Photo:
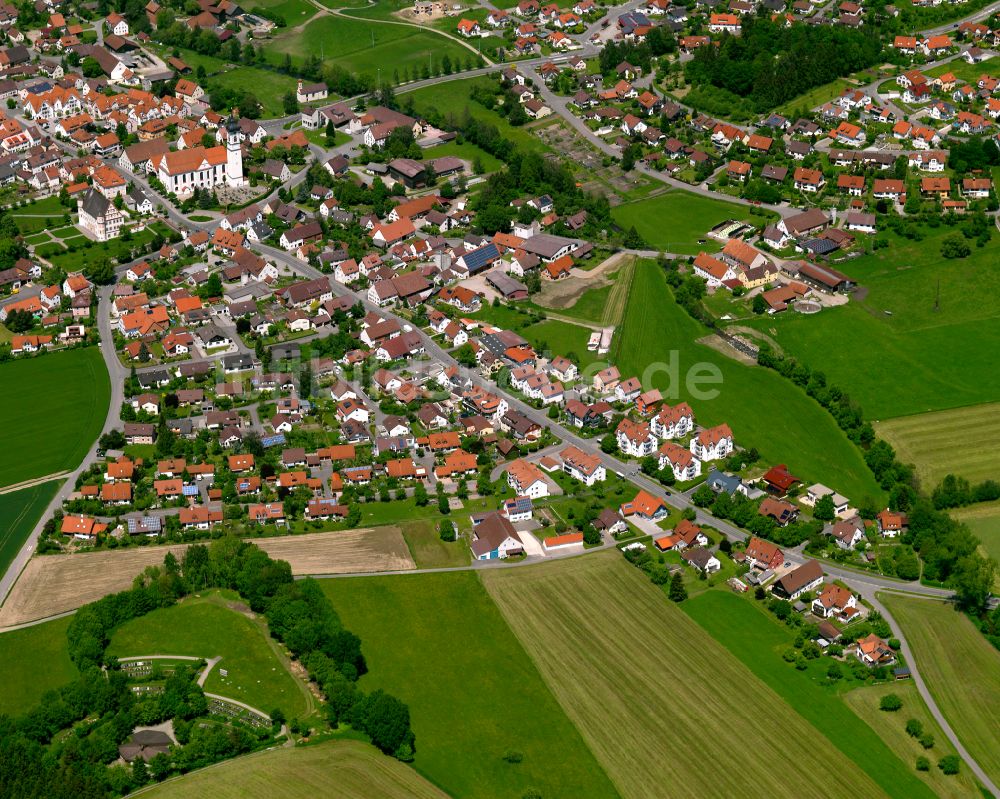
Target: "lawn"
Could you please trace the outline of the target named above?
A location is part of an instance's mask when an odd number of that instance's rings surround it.
[[[445,799],[446,795],[423,779],[410,767],[377,751],[374,747],[359,741],[340,740],[305,746],[275,748],[220,763],[135,793],[153,799],[186,799],[197,796],[219,799],[241,799],[252,796],[274,799],[311,799],[318,796],[335,796],[340,799]]]
[[[4,686],[0,694],[0,714],[19,714],[30,710],[46,691],[59,688],[74,678],[77,672],[68,655],[66,631],[72,617],[65,617],[29,627],[0,634],[0,685]]]
[[[683,786],[674,796],[738,796],[750,791],[757,796],[838,796],[879,794],[878,786],[832,746],[769,687],[699,627],[615,551],[530,567],[482,572],[486,586],[567,713],[577,725],[625,798],[669,795],[664,786]]]
[[[925,489],[930,490],[949,474],[961,476],[973,483],[995,478],[1000,460],[1000,427],[995,423],[1000,409],[1000,403],[980,405],[902,417],[877,423],[875,427],[878,434],[892,444],[903,462],[915,464],[919,476]]]
[[[443,115],[449,127],[459,127],[466,113],[479,120],[487,122],[495,126],[500,134],[520,148],[528,150],[548,150],[547,146],[524,127],[513,127],[500,115],[471,100],[469,96],[471,90],[476,84],[483,85],[494,81],[489,77],[477,77],[450,81],[418,89],[411,92],[405,92],[405,87],[398,91],[404,104],[411,97],[417,113],[425,113],[435,109]]]
[[[7,421],[3,442],[8,452],[18,454],[0,464],[0,487],[76,467],[92,447],[104,423],[110,397],[110,382],[99,349],[92,347],[49,354],[41,357],[15,360],[0,365],[0,418]]]
[[[625,229],[633,226],[648,244],[655,249],[688,255],[694,255],[703,250],[714,251],[719,249],[718,243],[704,237],[715,226],[729,219],[759,221],[759,217],[752,217],[748,207],[680,191],[671,191],[640,201],[621,205],[614,208],[612,214],[616,222]]]
[[[733,430],[737,446],[757,447],[765,463],[784,463],[808,484],[818,481],[834,488],[856,503],[866,496],[878,499],[881,494],[859,451],[846,437],[829,414],[806,394],[773,371],[740,363],[707,346],[695,342],[708,332],[674,302],[662,270],[650,261],[638,263],[624,322],[613,343],[611,361],[617,364],[623,375],[639,375],[644,389],[659,388],[667,402],[686,401],[692,405],[698,423],[707,426],[727,422]],[[721,377],[721,382],[702,384],[703,399],[696,398],[687,386],[697,370]],[[671,375],[672,358],[679,368]]]
[[[439,533],[439,521],[427,519],[401,524],[402,535],[409,549],[417,568],[441,568],[468,565],[471,557],[466,541],[460,539],[453,542],[446,542],[441,539]]]
[[[122,625],[113,635],[108,652],[119,657],[154,655],[182,655],[209,658],[218,656],[222,658],[209,675],[204,687],[206,691],[244,702],[266,713],[280,707],[288,718],[304,715],[311,710],[313,702],[307,688],[290,674],[263,624],[245,615],[236,595],[213,591],[202,597],[192,597],[170,608],[160,609]]]
[[[242,90],[248,91],[254,95],[262,107],[262,117],[269,118],[285,116],[283,101],[285,94],[295,91],[297,81],[294,77],[276,72],[243,66],[239,66],[232,69],[224,70],[210,76],[207,82],[209,92],[214,88]]]
[[[859,687],[843,695],[844,702],[860,717],[875,720],[874,728],[886,744],[903,762],[915,764],[917,757],[926,756],[933,764],[942,757],[957,753],[925,706],[915,684],[910,682]],[[959,775],[952,776],[944,775],[940,769],[933,767],[927,772],[917,772],[918,776],[942,799],[969,797],[980,797],[977,781],[968,769],[963,769]],[[908,719],[916,719],[922,724],[924,732],[933,735],[935,744],[931,750],[925,750],[918,739],[907,734],[905,727]],[[899,696],[903,703],[902,711],[895,713],[887,713],[879,711],[879,704],[882,697],[891,693]]]
[[[415,770],[453,796],[520,797],[533,787],[544,797],[615,797],[616,792],[581,737],[560,708],[473,571],[393,577],[329,579],[321,583],[347,627],[360,636],[370,672],[360,680],[363,690],[383,688],[408,703],[416,739]],[[522,763],[508,763],[502,757],[511,750],[522,753]]]
[[[851,82],[842,78],[838,78],[830,83],[818,86],[796,97],[775,109],[776,113],[790,115],[799,110],[809,111],[840,96],[844,89],[856,85]]]
[[[589,328],[566,322],[549,319],[521,329],[519,333],[539,351],[567,357],[578,365],[581,370],[606,357],[586,349],[589,339],[593,331]]]
[[[846,389],[871,419],[882,419],[996,401],[1000,393],[1000,377],[993,354],[1000,346],[1000,237],[995,236],[986,248],[975,248],[967,259],[949,260],[940,257],[940,239],[950,231],[943,227],[919,243],[888,235],[890,247],[837,266],[869,291],[864,299],[811,316],[790,313],[749,323],[773,336],[786,352],[823,371],[830,381]],[[955,341],[975,344],[956,346]]]
[[[478,158],[485,172],[492,172],[501,168],[502,164],[498,159],[471,142],[463,142],[451,141],[422,151],[425,160],[438,158],[446,156],[452,156],[460,158],[472,164]]]
[[[918,668],[938,706],[961,741],[973,757],[995,783],[1000,781],[1000,749],[997,745],[997,720],[1000,716],[1000,652],[988,642],[968,619],[948,604],[928,600],[903,597],[895,594],[882,594],[881,599],[899,624],[909,643]]]
[[[0,495],[0,553],[0,574],[5,572],[54,496],[62,481],[53,480],[27,488]]]
[[[55,250],[45,256],[56,266],[67,271],[80,271],[86,263],[105,258],[121,262],[129,259],[133,251],[152,240],[155,228],[162,234],[165,229],[155,224],[139,232],[131,233],[130,240],[120,238],[101,243],[88,242],[89,246],[82,246],[72,251],[59,252]],[[64,244],[77,244],[78,242],[69,238]]]
[[[392,78],[392,72],[419,69],[429,65],[430,61],[439,64],[444,55],[448,55],[453,64],[464,63],[465,57],[473,54],[457,43],[430,30],[424,31],[410,26],[379,23],[341,17],[324,16],[313,20],[300,30],[288,30],[278,35],[267,47],[268,52],[289,53],[294,61],[308,55],[320,56],[328,62],[342,65],[354,72],[374,76],[380,68],[386,72],[385,78]]]
[[[282,17],[286,27],[294,27],[305,22],[317,13],[317,9],[307,0],[254,0],[254,5],[271,11]]]
[[[960,81],[975,83],[981,75],[985,74],[995,77],[1000,76],[1000,58],[994,56],[976,64],[970,64],[963,58],[956,58],[946,63],[928,70],[925,74],[931,77],[938,77],[950,72]]]
[[[820,684],[817,670],[800,672],[782,659],[781,654],[791,646],[794,635],[751,599],[721,589],[706,592],[685,602],[681,607],[696,622],[780,696],[832,744],[830,751],[838,750],[862,769],[889,795],[900,797],[933,796],[917,776],[913,763],[900,761],[872,727],[883,722],[882,718],[863,719],[856,715],[833,689]]]

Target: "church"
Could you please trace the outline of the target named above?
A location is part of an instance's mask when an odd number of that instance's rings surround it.
[[[226,122],[226,145],[207,148],[200,146],[155,155],[150,160],[150,170],[163,184],[167,193],[172,193],[181,198],[188,196],[196,189],[214,189],[220,187],[239,187],[247,185],[243,170],[239,123],[234,112]]]

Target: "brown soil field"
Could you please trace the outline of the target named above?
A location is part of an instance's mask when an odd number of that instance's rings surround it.
[[[161,563],[168,551],[180,556],[186,545],[171,545],[36,557],[30,560],[0,610],[0,629],[65,613],[110,593],[129,588],[135,576],[147,566]],[[415,565],[398,527],[379,527],[345,531],[253,539],[254,543],[274,558],[288,560],[295,575],[387,571],[414,569]]]

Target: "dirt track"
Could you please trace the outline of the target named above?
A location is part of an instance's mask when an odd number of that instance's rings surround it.
[[[31,559],[0,610],[0,629],[46,618],[72,610],[107,594],[129,588],[134,578],[147,566],[160,564],[168,551],[179,557],[187,545],[168,545],[63,555],[40,556]],[[415,565],[398,527],[381,527],[354,530],[256,539],[251,539],[272,557],[288,560],[295,575],[346,573],[414,569]]]

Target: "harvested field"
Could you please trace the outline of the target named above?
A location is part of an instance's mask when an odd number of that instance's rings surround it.
[[[256,539],[252,541],[274,558],[288,560],[295,575],[336,574],[410,570],[416,567],[399,528],[394,525],[334,532]]]
[[[129,588],[134,577],[147,566],[161,563],[168,551],[179,557],[187,545],[168,545],[32,558],[0,610],[0,629],[64,613],[113,592]],[[294,574],[301,575],[406,570],[416,567],[398,527],[378,527],[337,532],[251,539],[272,557],[288,560]]]
[[[995,477],[1000,458],[1000,425],[997,421],[1000,402],[901,417],[875,423],[876,431],[895,448],[902,461],[913,463],[925,488],[929,490],[939,483],[948,473],[963,477],[974,483]]]
[[[540,669],[542,676],[623,797],[685,796],[884,796],[884,792],[777,694],[673,604],[637,570],[626,563],[618,553],[603,553],[526,568],[482,572],[481,578],[509,624]],[[753,698],[752,707],[740,708],[733,694]],[[703,767],[709,757],[713,768]]]

